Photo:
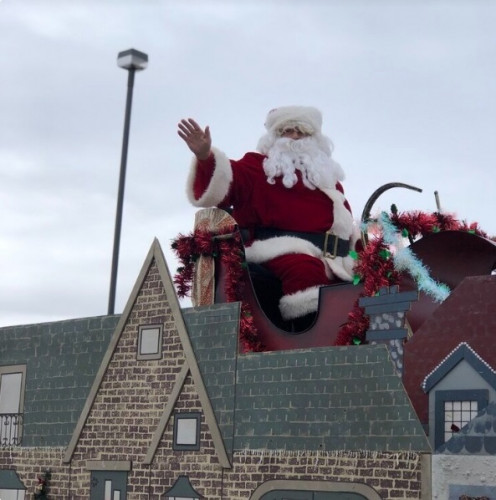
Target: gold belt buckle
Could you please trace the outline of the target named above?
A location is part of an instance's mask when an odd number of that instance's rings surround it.
[[[323,252],[325,257],[328,258],[335,259],[337,256],[339,238],[337,236],[333,235],[331,231],[326,231],[325,235]],[[328,252],[327,253],[327,248],[329,236],[334,236],[334,242],[333,249],[332,253]]]

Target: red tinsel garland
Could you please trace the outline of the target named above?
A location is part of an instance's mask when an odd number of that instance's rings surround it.
[[[373,296],[383,287],[398,284],[400,275],[395,271],[393,260],[387,246],[384,242],[382,237],[378,237],[366,245],[357,255],[357,262],[354,269],[355,273],[355,283],[362,282],[364,286],[364,291],[360,296]],[[420,211],[398,212],[394,209],[389,217],[400,233],[413,239],[433,233],[449,230],[467,231],[489,239],[487,234],[479,228],[478,223],[469,224],[464,221],[457,220],[453,215],[438,213],[427,213]],[[348,321],[343,325],[338,333],[335,344],[340,345],[359,344],[365,342],[365,334],[369,326],[369,321],[363,310],[358,304],[358,298],[348,316]]]
[[[390,253],[386,245],[381,237],[369,242],[358,254],[357,262],[354,269],[356,278],[356,283],[363,282],[364,289],[360,297],[376,295],[380,288],[398,283],[399,279],[398,273],[395,271],[393,261]],[[359,297],[355,302],[352,310],[348,316],[348,321],[341,327],[336,338],[335,345],[346,345],[363,343],[365,339],[365,334],[369,326],[369,319],[362,308],[358,305]]]
[[[427,213],[419,211],[412,211],[400,213],[393,212],[390,216],[390,219],[400,231],[406,230],[411,237],[414,238],[432,233],[449,230],[453,230],[468,231],[483,237],[488,238],[487,234],[479,228],[478,223],[467,224],[467,222],[457,220],[452,214],[444,214],[437,212],[431,213]]]
[[[196,230],[188,236],[180,234],[171,245],[182,265],[177,270],[174,280],[178,292],[178,296],[182,298],[190,295],[193,279],[195,262],[201,255],[205,256],[218,257],[225,266],[228,271],[225,282],[225,294],[228,302],[241,301],[244,282],[242,278],[243,274],[244,257],[240,235],[233,227],[229,227],[216,233],[208,231]],[[260,340],[249,306],[243,301],[241,305],[240,331],[241,352],[254,351],[263,351],[264,347]],[[229,235],[229,238],[222,238],[221,235]]]

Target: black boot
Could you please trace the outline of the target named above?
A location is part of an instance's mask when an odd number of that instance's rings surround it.
[[[309,329],[313,324],[316,318],[316,313],[309,313],[304,316],[299,317],[292,320],[292,333],[300,333],[305,331]]]

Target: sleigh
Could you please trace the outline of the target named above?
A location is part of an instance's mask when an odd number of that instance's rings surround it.
[[[313,323],[303,331],[293,332],[292,324],[281,319],[277,303],[282,295],[280,282],[260,266],[248,266],[244,260],[242,237],[236,222],[228,213],[215,207],[198,211],[195,218],[194,245],[188,251],[194,255],[192,273],[192,303],[196,306],[238,301],[242,303],[242,328],[241,337],[242,350],[280,350],[327,346],[352,342],[355,337],[358,343],[364,342],[363,331],[343,340],[343,329],[350,326],[350,315],[360,314],[359,299],[370,294],[365,281],[357,279],[354,283],[342,282],[320,288],[318,313]],[[496,267],[496,242],[466,227],[461,230],[447,230],[432,232],[410,243],[409,250],[429,271],[430,278],[452,290],[467,276],[490,275]],[[400,292],[415,292],[417,300],[412,301],[406,315],[406,321],[410,334],[414,333],[435,310],[439,305],[440,301],[418,287],[418,282],[407,272],[398,273],[396,284]],[[382,187],[369,199],[361,219],[367,219],[373,202],[386,189],[393,187],[412,187],[396,183]]]

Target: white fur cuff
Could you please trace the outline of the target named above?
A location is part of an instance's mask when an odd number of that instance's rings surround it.
[[[304,316],[310,313],[318,311],[319,293],[320,287],[311,287],[304,290],[296,292],[296,293],[283,296],[280,300],[279,307],[283,320],[289,320]]]
[[[333,259],[327,258],[325,260],[334,275],[344,281],[353,281],[353,269],[355,262],[353,258],[349,256],[345,257],[337,257]]]
[[[215,168],[210,182],[205,191],[199,199],[195,199],[193,188],[198,166],[198,162],[195,157],[192,161],[186,187],[187,196],[192,205],[198,207],[209,207],[216,206],[222,202],[228,193],[233,178],[233,174],[229,158],[221,151],[212,146],[212,152],[214,156],[215,164]]]

